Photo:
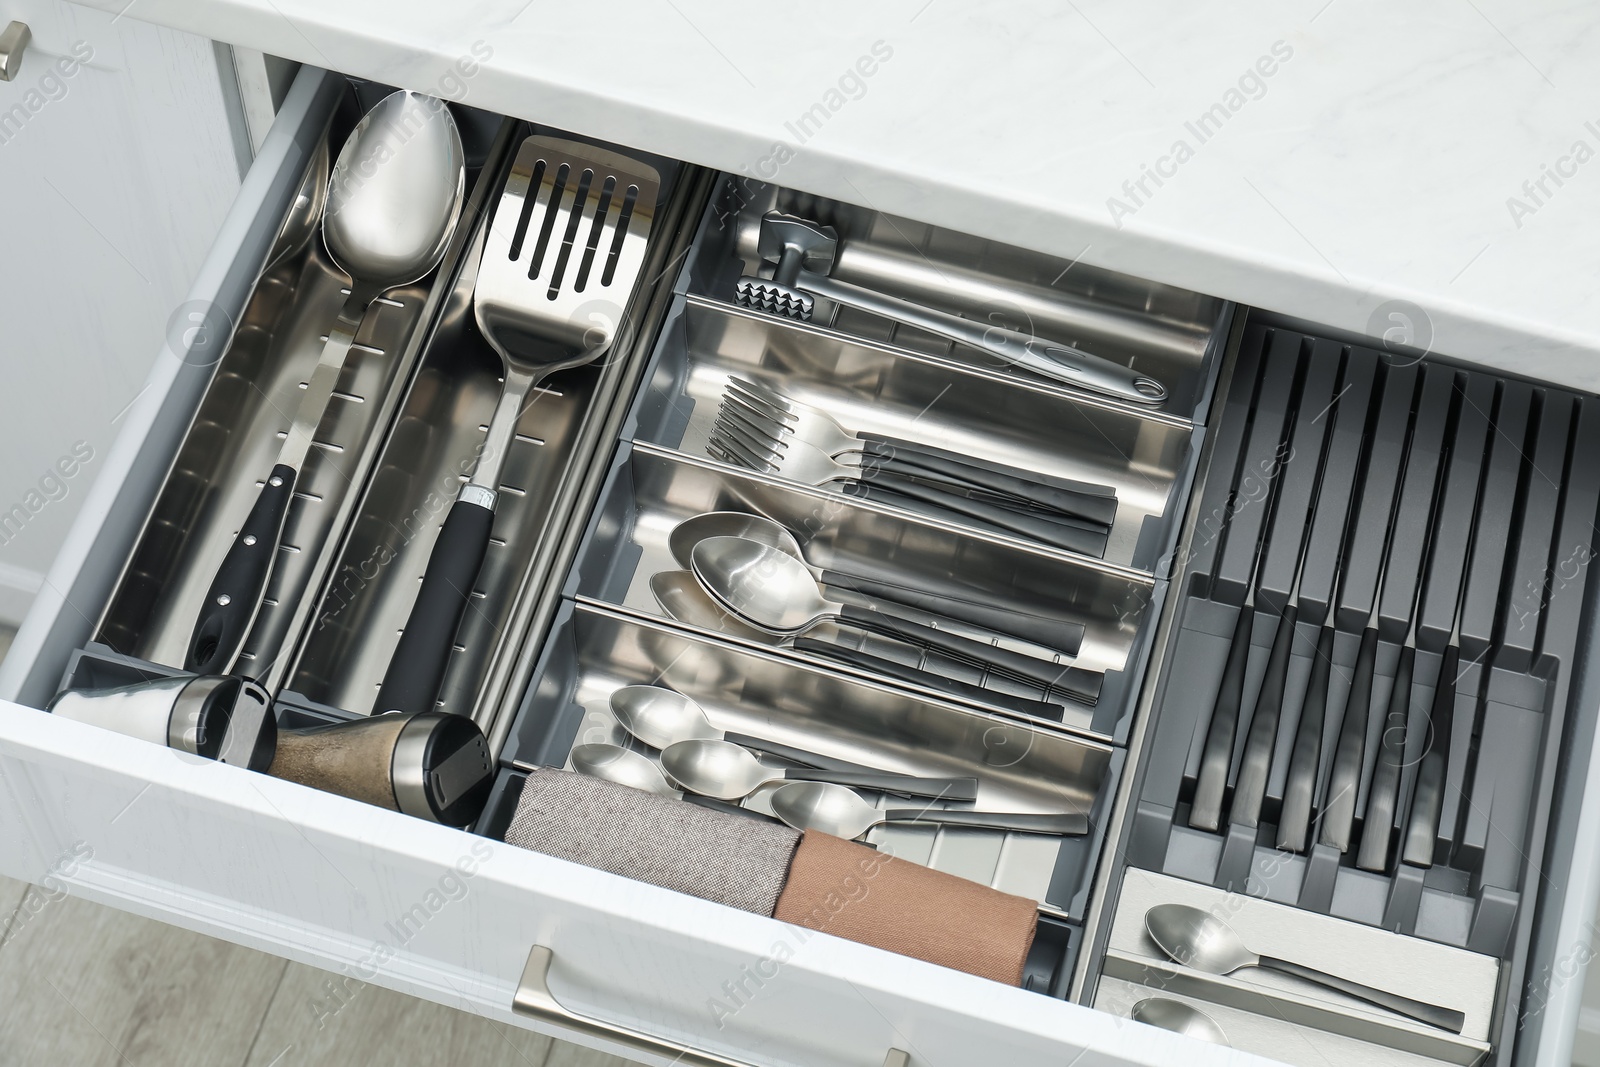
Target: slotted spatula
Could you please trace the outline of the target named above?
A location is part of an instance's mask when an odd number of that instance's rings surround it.
[[[491,533],[501,471],[529,390],[548,374],[594,361],[610,348],[639,279],[659,197],[660,176],[652,167],[626,156],[583,143],[535,135],[522,143],[486,236],[474,297],[477,326],[505,363],[504,383],[474,475],[459,493],[438,536],[410,616],[380,689],[373,713],[433,709],[457,632],[484,557]]]

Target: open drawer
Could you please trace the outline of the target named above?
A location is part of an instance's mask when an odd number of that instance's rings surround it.
[[[38,712],[110,596],[210,379],[210,366],[166,355],[128,420],[0,680],[0,763],[0,864],[8,875],[39,881],[49,874],[91,899],[498,1019],[654,1063],[874,1066],[878,1064],[1198,1065],[1253,1062],[1250,1056],[1168,1034],[1069,1000],[1065,975],[1047,995],[1000,985],[834,938],[805,936],[780,923],[227,766],[210,763]],[[190,296],[237,318],[343,84],[339,76],[303,71]],[[1577,827],[1600,821],[1584,795],[1595,723],[1572,722],[1544,878],[1561,889],[1545,896],[1526,972],[1539,975],[1577,950],[1594,870],[1573,871]],[[601,666],[612,631],[683,635],[580,588],[561,614],[528,622],[532,659],[552,618],[569,661]],[[692,291],[677,297],[678,328],[708,353],[729,362],[744,356],[724,340],[749,318]],[[1118,746],[1140,731],[1119,714],[1092,731],[1084,751],[1112,755],[1094,804],[1127,806],[1133,787]],[[1177,494],[1171,530],[1152,531],[1148,554],[1131,539],[1119,580],[1137,586],[1163,583],[1164,551],[1200,505]],[[1162,425],[1156,498],[1181,469],[1207,462],[1200,435]],[[1057,906],[1074,924],[1108,921],[1080,897],[1095,868],[1086,858]],[[664,453],[683,443],[642,440],[635,466],[671,466]],[[1153,594],[1140,640],[1161,640],[1155,615],[1171,622],[1174,606]],[[1197,372],[1192,382],[1195,425],[1204,424],[1209,381]],[[777,662],[768,652],[735,648],[724,653],[730,665]],[[738,479],[695,458],[685,468],[704,481]],[[1546,1042],[1523,1040],[1510,1063],[1535,1063]],[[857,350],[829,335],[830,342],[863,363],[882,358],[870,343]],[[1579,654],[1571,688],[1588,693],[1587,656]],[[1230,373],[1220,345],[1207,356],[1213,377]],[[1119,698],[1148,711],[1136,678]],[[1105,567],[1058,559],[1061,568],[1101,572]],[[982,707],[952,710],[951,720],[975,718]],[[793,494],[767,485],[773,500]]]

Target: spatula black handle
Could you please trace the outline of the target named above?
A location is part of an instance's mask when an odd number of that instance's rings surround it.
[[[297,475],[295,468],[280,463],[273,468],[215,575],[193,629],[185,660],[185,671],[209,675],[229,673],[248,636],[274,566]]]
[[[457,499],[452,505],[436,541],[408,620],[384,677],[373,711],[377,715],[389,711],[414,712],[434,709],[457,634],[485,556],[493,524],[494,510],[472,501]]]

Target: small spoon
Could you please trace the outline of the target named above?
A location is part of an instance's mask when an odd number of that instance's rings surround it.
[[[655,763],[643,755],[615,745],[600,743],[579,744],[571,750],[570,757],[573,768],[579,773],[670,798],[678,798],[682,795],[668,783]]]
[[[1299,978],[1427,1024],[1459,1034],[1465,1025],[1464,1013],[1353,982],[1307,966],[1251,952],[1231,926],[1202,909],[1180,904],[1161,904],[1146,911],[1146,929],[1157,946],[1178,964],[1211,974],[1226,975],[1243,968],[1258,967]]]
[[[982,811],[919,808],[882,810],[873,806],[853,791],[842,786],[818,782],[805,782],[782,786],[772,794],[770,801],[774,813],[785,823],[796,829],[815,830],[846,839],[860,838],[876,826],[889,822],[931,824],[1046,834],[1083,835],[1089,831],[1088,817],[1078,814],[998,813]]]
[[[766,784],[787,781],[812,782],[831,782],[904,795],[959,800],[976,800],[978,784],[976,777],[928,778],[877,772],[846,772],[807,768],[777,770],[764,766],[746,749],[725,740],[699,739],[676,742],[662,751],[661,765],[671,781],[691,792],[727,801],[741,800]]]
[[[1215,1044],[1232,1047],[1225,1034],[1220,1027],[1210,1016],[1182,1002],[1164,998],[1147,998],[1136,1003],[1131,1010],[1131,1018],[1135,1021]]]

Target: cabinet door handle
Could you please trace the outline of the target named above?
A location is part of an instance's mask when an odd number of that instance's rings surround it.
[[[548,977],[555,953],[548,946],[536,945],[531,950],[513,1001],[514,1012],[595,1038],[621,1045],[632,1052],[671,1058],[676,1067],[757,1067],[746,1061],[730,1059],[718,1054],[613,1023],[600,1020],[571,1011],[560,1003],[549,988]],[[890,1049],[883,1062],[885,1067],[911,1067],[910,1056],[898,1049]]]

